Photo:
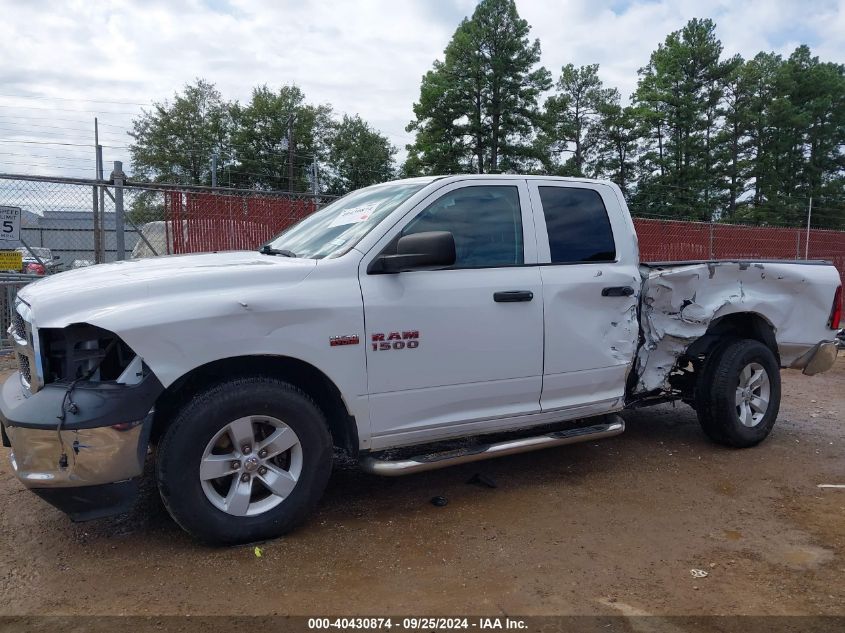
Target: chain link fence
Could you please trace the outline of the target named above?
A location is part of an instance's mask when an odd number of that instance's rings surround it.
[[[105,262],[118,260],[114,196],[103,194],[103,208],[99,209],[99,189],[97,182],[69,179],[46,179],[38,177],[0,175],[0,205],[21,208],[21,240],[17,242],[8,241],[3,243],[3,249],[21,249],[25,259],[42,259],[46,269],[39,274],[49,274],[97,262]],[[125,231],[124,240],[130,250],[137,239],[137,231],[130,227]],[[96,205],[99,213],[93,212]]]
[[[45,266],[38,274],[50,274],[84,266],[130,258],[180,253],[244,249],[254,248],[335,198],[331,196],[297,193],[142,183],[0,174],[0,205],[21,208],[21,241],[6,241],[1,245],[4,250],[20,249],[26,259],[43,259]]]

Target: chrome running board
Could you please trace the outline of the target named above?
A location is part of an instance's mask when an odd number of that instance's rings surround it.
[[[467,448],[421,455],[405,459],[393,460],[382,459],[369,455],[362,457],[360,463],[363,470],[369,473],[385,476],[398,476],[426,471],[508,455],[615,436],[621,434],[625,429],[624,420],[617,415],[609,415],[609,422],[592,426],[558,431],[483,445],[478,445]]]

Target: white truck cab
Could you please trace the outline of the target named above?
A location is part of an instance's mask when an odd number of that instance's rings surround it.
[[[177,522],[201,540],[244,543],[283,534],[305,518],[326,487],[335,448],[347,451],[372,473],[396,475],[511,453],[615,435],[624,431],[623,408],[680,399],[694,406],[709,438],[736,447],[755,445],[768,435],[778,414],[781,367],[794,367],[810,374],[828,369],[835,359],[842,289],[836,268],[825,262],[718,261],[642,265],[633,224],[619,189],[610,182],[545,177],[492,175],[418,178],[385,183],[350,193],[289,229],[257,251],[164,257],[102,265],[56,275],[21,290],[9,334],[17,347],[21,370],[5,383],[0,401],[4,435],[13,448],[13,469],[25,485],[78,520],[123,511],[133,500],[149,445],[155,446],[156,475],[163,500]]]

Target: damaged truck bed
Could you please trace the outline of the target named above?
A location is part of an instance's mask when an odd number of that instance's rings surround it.
[[[824,371],[836,356],[835,346],[818,343],[809,346],[807,341],[831,339],[831,331],[838,323],[821,323],[818,314],[828,314],[831,308],[830,286],[817,282],[836,273],[829,261],[745,260],[710,260],[675,262],[641,263],[641,273],[643,281],[640,303],[641,342],[636,356],[632,397],[673,391],[672,374],[679,369],[680,361],[705,354],[726,332],[743,333],[765,340],[777,351],[781,367],[799,369],[809,376]]]

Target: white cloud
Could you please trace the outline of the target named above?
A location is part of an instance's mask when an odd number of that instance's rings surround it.
[[[297,83],[312,102],[330,102],[338,112],[359,113],[401,147],[411,139],[403,129],[412,116],[411,105],[418,96],[419,80],[443,49],[462,16],[471,13],[475,0],[359,0],[355,2],[231,0],[182,0],[103,4],[76,0],[63,3],[1,1],[0,50],[4,63],[0,72],[0,138],[90,143],[90,110],[101,110],[104,143],[116,147],[107,150],[107,159],[127,158],[125,129],[138,106],[87,101],[147,102],[167,98],[197,76],[214,81],[226,97],[247,100],[253,85]],[[815,53],[833,61],[845,61],[845,0],[807,3],[799,0],[674,0],[625,2],[620,0],[517,0],[520,12],[533,26],[532,35],[541,38],[544,64],[556,74],[564,63],[600,63],[603,80],[629,95],[635,86],[637,69],[645,64],[656,44],[693,17],[713,17],[727,54],[751,56],[760,50],[775,50],[787,55],[798,42],[810,43]],[[71,146],[12,145],[0,141],[0,171],[37,171],[41,173],[90,173],[91,149]],[[60,97],[64,100],[17,99],[7,95]]]

